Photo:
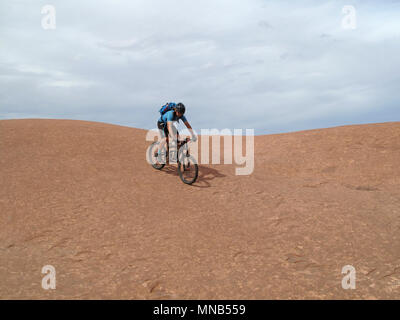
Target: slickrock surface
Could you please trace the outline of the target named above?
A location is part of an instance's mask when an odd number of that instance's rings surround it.
[[[235,176],[235,165],[200,165],[199,181],[192,186],[183,185],[173,166],[156,172],[144,159],[148,144],[143,130],[100,123],[68,120],[0,120],[0,299],[11,299],[305,299],[400,299],[400,122],[333,128],[255,137],[255,170],[251,176]],[[56,290],[42,290],[42,268],[45,264],[56,267]],[[347,264],[356,268],[356,290],[342,289],[342,268]]]

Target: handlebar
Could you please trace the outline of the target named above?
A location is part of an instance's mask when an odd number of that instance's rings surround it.
[[[178,145],[181,146],[187,143],[191,140],[189,137],[185,137],[187,138],[184,140],[178,140]]]

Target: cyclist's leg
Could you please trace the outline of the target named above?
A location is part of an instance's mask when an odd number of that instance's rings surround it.
[[[157,124],[157,126],[160,131],[162,137],[160,141],[159,147],[157,151],[158,155],[159,154],[166,143],[166,140],[168,136],[168,132],[167,125],[163,123],[158,121]]]
[[[178,148],[178,144],[179,134],[177,128],[174,126],[172,126],[172,130],[171,134],[169,134],[167,139],[168,147],[168,152],[171,163],[176,163],[177,161]]]

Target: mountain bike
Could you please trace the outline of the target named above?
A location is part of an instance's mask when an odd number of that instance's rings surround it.
[[[179,135],[178,133],[177,150],[177,156],[178,172],[179,176],[183,183],[191,185],[197,180],[198,174],[198,166],[197,162],[194,157],[190,155],[188,143],[191,139],[187,138],[184,140],[179,140]],[[158,148],[160,142],[157,141],[152,143],[149,149],[148,158],[153,168],[159,170],[163,169],[166,164],[169,163],[169,148],[168,137],[165,145],[160,152],[155,152]]]

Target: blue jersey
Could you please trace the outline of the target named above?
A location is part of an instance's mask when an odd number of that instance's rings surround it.
[[[183,114],[182,116],[178,118],[174,110],[169,110],[171,111],[168,111],[163,115],[160,117],[159,121],[165,123],[172,121],[177,121],[182,120],[183,122],[187,122],[187,120],[185,116]]]

